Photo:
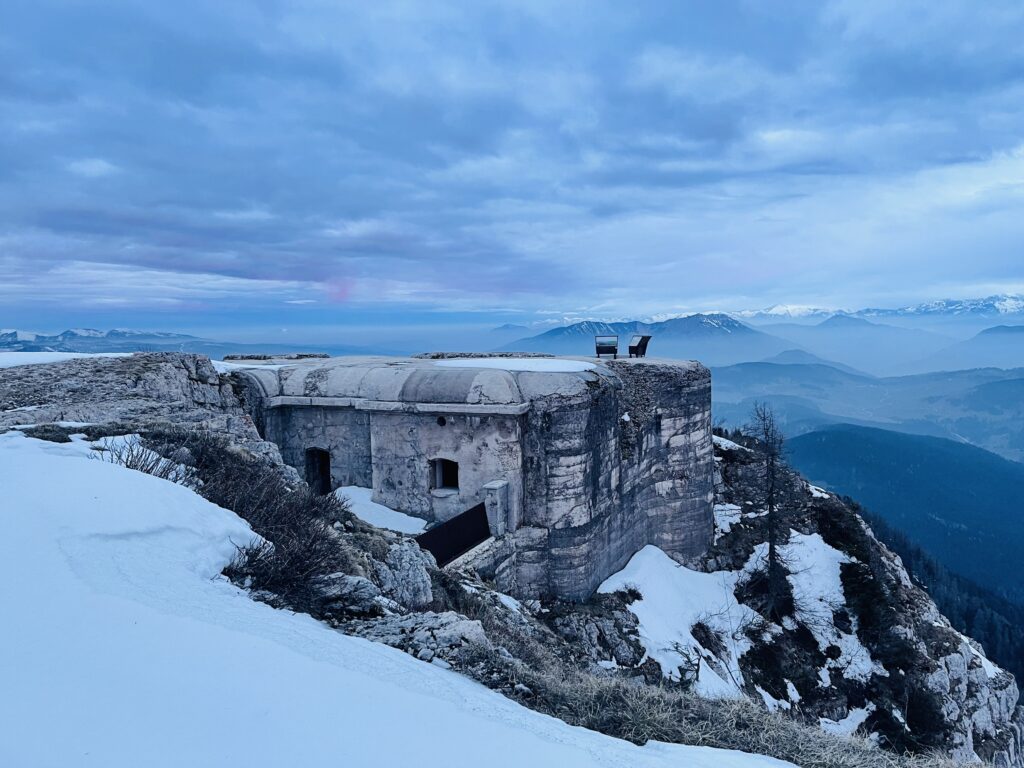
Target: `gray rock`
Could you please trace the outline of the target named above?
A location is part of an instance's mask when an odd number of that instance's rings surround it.
[[[430,659],[432,663],[458,659],[464,651],[471,647],[493,650],[492,645],[479,621],[471,620],[452,611],[440,613],[433,612],[415,613],[399,616],[387,616],[365,621],[353,622],[344,627],[351,633],[404,650],[417,658]]]
[[[407,609],[418,610],[425,608],[433,602],[432,586],[428,568],[434,566],[433,558],[419,547],[414,541],[404,540],[390,546],[385,561],[373,560],[374,577],[384,593],[396,602]]]
[[[364,577],[349,575],[342,573],[335,573],[321,578],[315,587],[319,595],[325,603],[331,604],[343,609],[348,612],[359,613],[371,613],[378,609],[381,590],[372,582]]]
[[[41,424],[64,421],[104,424],[115,422],[143,428],[168,425],[187,428],[201,428],[225,436],[240,449],[277,464],[282,464],[280,453],[275,445],[262,439],[253,421],[243,407],[229,378],[218,374],[209,359],[198,355],[165,352],[161,353],[138,353],[124,357],[89,357],[48,364],[18,366],[0,370],[0,428],[27,423]],[[290,467],[285,467],[286,474],[297,482],[300,476]]]

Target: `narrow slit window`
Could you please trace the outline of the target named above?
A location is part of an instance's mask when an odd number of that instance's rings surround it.
[[[446,459],[437,459],[432,462],[432,487],[436,489],[452,489],[457,490],[459,487],[459,468],[457,462]]]

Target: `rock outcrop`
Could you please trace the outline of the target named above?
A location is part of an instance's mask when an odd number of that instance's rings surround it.
[[[1002,766],[1024,767],[1021,736],[1024,713],[1018,706],[1019,691],[1013,676],[988,660],[979,645],[953,629],[925,591],[915,584],[899,558],[878,541],[863,521],[844,501],[793,476],[785,493],[789,502],[784,519],[792,541],[819,541],[819,549],[839,564],[840,586],[826,610],[801,604],[808,597],[795,592],[796,609],[779,624],[765,620],[749,637],[751,647],[739,660],[747,692],[783,709],[798,709],[803,716],[841,731],[869,735],[892,750],[939,750],[962,762],[980,759]],[[749,567],[766,541],[767,519],[757,504],[755,453],[716,437],[718,470],[717,499],[720,516],[716,542],[702,563],[706,571],[735,573]],[[755,606],[757,601],[741,580],[736,597]],[[861,657],[847,663],[844,655],[854,642]],[[787,564],[798,585],[801,562]],[[821,642],[831,636],[844,648]]]
[[[0,374],[0,429],[17,425],[68,422],[87,424],[118,424],[139,427],[162,424],[186,428],[201,428],[226,436],[239,445],[278,464],[281,456],[275,446],[261,438],[251,418],[245,410],[230,377],[219,374],[207,357],[191,354],[163,352],[100,357],[86,357],[50,364],[35,364],[6,368]]]

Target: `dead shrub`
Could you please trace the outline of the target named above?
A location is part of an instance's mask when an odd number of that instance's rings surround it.
[[[346,503],[332,494],[320,495],[312,492],[304,483],[292,484],[281,468],[229,443],[226,439],[202,430],[193,431],[171,429],[149,432],[145,444],[161,454],[187,459],[198,479],[197,490],[206,499],[237,514],[248,522],[262,540],[240,543],[235,557],[224,572],[234,581],[278,596],[281,602],[296,610],[315,612],[318,602],[315,585],[320,577],[333,573],[359,571],[355,556],[343,543],[331,525],[353,518]]]
[[[119,439],[107,439],[91,456],[102,461],[138,471],[195,489],[198,481],[195,471],[191,468],[162,456],[146,447],[139,435],[128,435]]]

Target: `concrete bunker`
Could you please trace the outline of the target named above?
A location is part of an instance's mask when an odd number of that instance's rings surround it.
[[[711,543],[713,475],[709,371],[696,362],[641,359],[596,362],[581,359],[476,357],[457,359],[393,358],[332,358],[243,371],[261,401],[253,406],[267,438],[278,444],[285,461],[303,471],[318,491],[353,485],[372,489],[373,501],[428,521],[427,541],[439,562],[458,559],[516,596],[584,599],[645,544],[655,544],[681,561],[702,554]]]

